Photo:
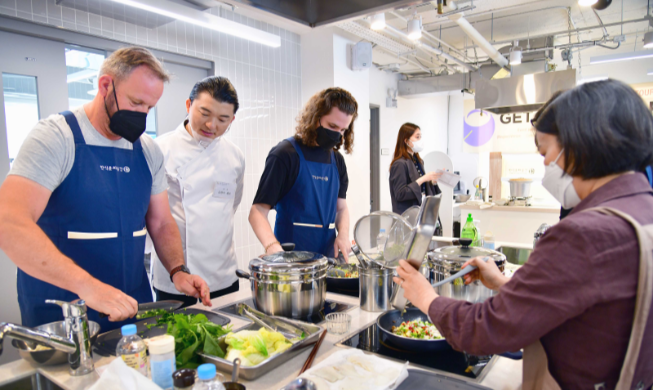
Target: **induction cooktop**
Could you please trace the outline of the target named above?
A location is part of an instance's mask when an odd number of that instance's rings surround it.
[[[308,318],[298,318],[298,320],[314,324],[319,324],[325,321],[326,314],[337,312],[344,312],[357,306],[327,299],[322,310]],[[253,298],[248,298],[229,305],[212,310],[215,311],[219,311],[229,315],[239,317],[248,320],[248,318],[243,316],[238,313],[238,306],[240,303],[244,303],[253,308],[257,309],[255,304]]]
[[[424,369],[467,381],[479,383],[496,360],[494,356],[475,356],[449,349],[432,352],[422,352],[404,351],[389,342],[386,335],[378,329],[376,322],[370,324],[358,332],[337,343],[338,347],[346,347],[359,349],[385,358],[389,358],[401,362],[409,361],[411,365]]]

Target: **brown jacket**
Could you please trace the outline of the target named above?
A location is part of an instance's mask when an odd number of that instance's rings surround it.
[[[619,377],[631,332],[634,310],[639,261],[639,249],[633,228],[620,218],[582,210],[599,206],[612,207],[631,215],[642,225],[653,224],[653,194],[645,177],[638,173],[620,176],[597,190],[579,204],[569,216],[549,230],[540,241],[528,261],[500,291],[498,295],[481,304],[473,304],[442,297],[436,298],[430,307],[429,315],[444,336],[456,349],[475,354],[487,354],[518,350],[540,339],[549,360],[549,371],[563,389],[594,389],[596,384],[605,383],[605,389],[613,389]],[[641,381],[648,390],[653,384],[653,310],[649,318],[633,386]]]

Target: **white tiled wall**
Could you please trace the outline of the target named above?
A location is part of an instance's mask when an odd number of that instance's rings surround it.
[[[226,8],[217,7],[207,11],[216,15],[281,36],[281,48],[273,48],[176,20],[152,29],[135,25],[136,20],[153,19],[153,26],[160,16],[106,0],[73,0],[89,12],[57,5],[55,0],[0,0],[0,14],[6,15],[83,33],[162,50],[193,56],[215,62],[216,74],[228,77],[236,87],[239,96],[240,106],[235,122],[227,136],[239,146],[246,158],[245,193],[236,217],[235,236],[239,267],[246,267],[250,259],[262,253],[263,249],[250,227],[247,218],[269,150],[281,140],[294,134],[294,120],[301,106],[301,88],[300,39],[299,35],[270,24],[243,16]],[[110,18],[102,14],[116,16]]]

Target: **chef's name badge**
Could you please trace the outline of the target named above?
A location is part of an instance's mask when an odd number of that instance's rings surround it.
[[[220,182],[216,182],[213,193],[213,197],[227,199],[231,199],[234,197],[236,189],[236,183]]]

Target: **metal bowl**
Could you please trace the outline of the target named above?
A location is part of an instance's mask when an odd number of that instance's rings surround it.
[[[458,194],[456,195],[455,196],[455,201],[458,203],[464,203],[468,201],[470,199],[471,195],[469,194]]]
[[[40,350],[35,349],[41,344],[12,339],[12,345],[19,350],[20,357],[30,362],[41,365],[54,365],[68,363],[68,354],[51,348]],[[66,336],[64,321],[59,321],[46,324],[39,326],[34,329],[64,337]],[[96,322],[88,321],[91,341],[92,345],[95,341],[100,331],[100,325]]]

